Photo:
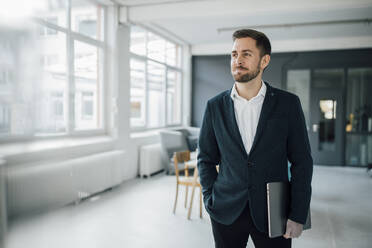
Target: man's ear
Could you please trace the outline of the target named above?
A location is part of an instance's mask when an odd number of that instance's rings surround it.
[[[263,56],[261,60],[261,66],[262,70],[266,68],[268,65],[270,61],[270,55],[267,54]]]

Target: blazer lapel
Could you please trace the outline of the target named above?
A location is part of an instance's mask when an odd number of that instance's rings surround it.
[[[231,98],[231,89],[226,96],[225,94],[225,103],[227,107],[226,109],[227,113],[226,112],[228,126],[232,128],[230,129],[233,139],[237,141],[242,152],[245,156],[246,157],[248,157],[247,153],[244,146],[242,139],[237,123],[235,113],[234,104],[232,99]]]
[[[266,125],[267,120],[273,107],[275,106],[276,98],[276,94],[273,89],[268,83],[264,82],[266,84],[267,88],[267,89],[264,100],[260,115],[258,124],[255,136],[250,153],[250,155],[257,145],[258,142],[263,132]]]

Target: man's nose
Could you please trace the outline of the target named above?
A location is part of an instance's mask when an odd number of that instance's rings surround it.
[[[242,65],[243,64],[243,60],[242,56],[238,55],[236,61],[236,62],[238,65]]]

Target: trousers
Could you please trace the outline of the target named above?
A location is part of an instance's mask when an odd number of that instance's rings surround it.
[[[241,215],[230,225],[225,225],[218,222],[211,217],[211,221],[213,234],[216,248],[246,248],[248,241],[250,235],[256,248],[291,248],[292,239],[287,239],[282,236],[274,238],[269,238],[268,234],[262,232],[257,229],[254,224],[250,212],[249,205],[248,201],[247,204]]]

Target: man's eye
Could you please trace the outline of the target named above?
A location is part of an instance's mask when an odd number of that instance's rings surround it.
[[[246,53],[243,55],[247,56],[251,56],[251,54],[250,53]]]

